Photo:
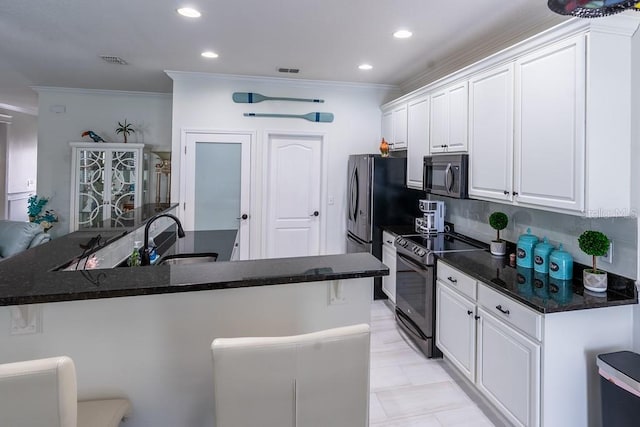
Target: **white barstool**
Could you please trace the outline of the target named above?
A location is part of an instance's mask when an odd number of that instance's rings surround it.
[[[212,342],[212,352],[214,372],[214,396],[216,427],[247,427],[251,426],[272,427],[368,427],[369,395],[370,334],[369,325],[361,324],[294,336],[283,337],[217,338]]]
[[[0,365],[0,426],[23,427],[118,427],[120,423],[131,411],[131,405],[128,399],[113,399],[77,401],[77,385],[74,362],[68,357],[62,356],[53,358],[25,361]]]

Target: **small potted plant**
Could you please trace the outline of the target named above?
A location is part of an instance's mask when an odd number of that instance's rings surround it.
[[[506,214],[502,212],[493,212],[489,218],[489,224],[492,228],[496,230],[497,234],[496,239],[491,241],[490,246],[490,250],[491,254],[501,256],[506,254],[506,242],[500,238],[500,231],[506,228],[508,224],[508,218]]]
[[[119,125],[116,129],[116,133],[122,133],[124,137],[124,143],[127,143],[127,138],[130,133],[135,133],[135,131],[132,127],[132,123],[127,123],[127,121],[125,118],[124,124],[120,122],[118,122],[118,126]]]
[[[606,235],[599,231],[587,230],[580,235],[578,239],[578,243],[581,250],[587,254],[592,256],[592,269],[583,269],[583,287],[591,291],[598,292],[603,292],[607,290],[607,272],[597,269],[596,262],[596,257],[606,255],[610,246],[610,242]]]

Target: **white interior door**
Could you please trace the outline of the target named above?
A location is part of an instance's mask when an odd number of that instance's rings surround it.
[[[266,194],[267,214],[265,238],[266,248],[265,258],[307,256],[320,254],[320,240],[322,219],[324,214],[321,210],[322,157],[323,137],[316,135],[291,135],[271,134],[268,138],[267,190]]]
[[[181,192],[181,202],[183,209],[183,225],[186,230],[237,230],[239,234],[237,240],[239,245],[238,252],[240,259],[249,259],[250,187],[250,161],[252,134],[246,133],[214,132],[210,133],[196,132],[186,132],[184,140],[185,150],[183,175],[185,180],[184,191]]]

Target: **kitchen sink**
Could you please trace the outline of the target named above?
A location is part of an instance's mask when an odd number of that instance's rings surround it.
[[[217,261],[218,253],[183,253],[181,254],[169,255],[161,258],[157,265],[188,265],[204,263],[215,262]]]

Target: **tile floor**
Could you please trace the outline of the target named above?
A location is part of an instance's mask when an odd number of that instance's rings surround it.
[[[503,424],[498,422],[494,424],[473,400],[462,389],[465,385],[458,382],[447,371],[451,370],[442,359],[426,359],[399,330],[396,325],[391,308],[382,299],[372,303],[371,321],[370,427],[447,427],[451,426],[486,427]]]

